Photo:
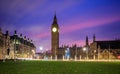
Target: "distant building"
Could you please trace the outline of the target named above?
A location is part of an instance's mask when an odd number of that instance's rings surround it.
[[[68,47],[70,51],[70,59],[74,59],[75,57],[75,56],[79,59],[81,53],[82,47],[79,47],[75,44],[71,46],[65,45],[61,47],[60,46],[58,50],[58,54],[57,54],[59,59],[60,59],[64,58],[62,57],[65,56],[65,52],[67,49]]]
[[[0,59],[9,59],[24,58],[30,58],[34,57],[35,52],[36,48],[32,41],[33,40],[28,39],[30,38],[27,39],[26,37],[22,37],[22,35],[21,33],[19,37],[17,34],[17,31],[15,31],[13,36],[10,36],[8,31],[6,31],[6,34],[3,34],[1,28],[0,30]]]
[[[93,57],[95,54],[96,58],[97,59],[117,59],[118,57],[119,55],[120,57],[120,40],[109,40],[97,41],[95,35],[93,37],[93,41],[90,45],[90,53]]]

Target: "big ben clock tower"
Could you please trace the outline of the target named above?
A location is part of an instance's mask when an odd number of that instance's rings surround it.
[[[59,46],[59,27],[57,21],[56,15],[54,15],[53,24],[52,22],[51,31],[51,45],[52,55],[54,58],[57,54]]]

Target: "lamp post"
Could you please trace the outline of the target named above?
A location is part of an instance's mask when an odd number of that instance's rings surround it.
[[[42,52],[43,48],[41,45],[39,48]]]
[[[42,56],[43,55],[42,51],[43,53],[43,47],[41,46],[39,47],[41,54],[42,52]]]
[[[88,48],[86,47],[84,47],[83,50],[84,51],[86,52],[86,57],[88,60]]]
[[[95,61],[95,59],[96,49],[95,51],[94,49],[94,57],[93,57]]]
[[[83,49],[84,53],[86,50],[86,48],[84,46]]]

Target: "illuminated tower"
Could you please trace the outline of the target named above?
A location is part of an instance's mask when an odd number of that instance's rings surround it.
[[[52,55],[54,58],[57,54],[59,46],[59,27],[57,21],[56,15],[54,15],[53,24],[52,22],[51,31],[51,45]]]

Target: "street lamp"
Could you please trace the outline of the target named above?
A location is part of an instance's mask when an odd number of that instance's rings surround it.
[[[43,48],[41,45],[39,48],[42,52]]]
[[[41,46],[39,47],[41,54],[42,56],[43,54],[43,47]]]
[[[96,50],[94,50],[94,59],[95,61]]]
[[[86,48],[84,46],[83,51],[86,51]]]
[[[88,49],[89,48],[85,47],[84,46],[83,51],[87,52],[86,53],[86,56],[88,60]]]

